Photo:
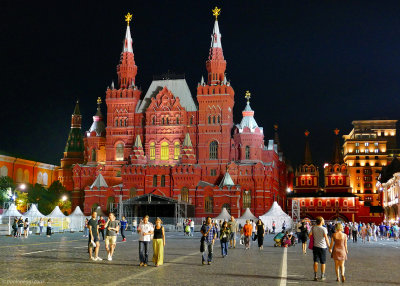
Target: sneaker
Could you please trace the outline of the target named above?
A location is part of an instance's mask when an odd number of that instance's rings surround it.
[[[206,265],[206,262],[204,261],[202,261],[202,265]]]
[[[144,267],[147,267],[147,264],[143,264]]]
[[[314,281],[318,281],[318,278],[316,277],[314,277]]]
[[[110,256],[109,255],[107,260],[109,261],[112,261],[112,257]]]
[[[325,281],[326,280],[326,276],[325,275],[321,275],[321,281]]]
[[[126,238],[125,238],[121,241],[126,242]]]
[[[91,257],[90,260],[95,261],[97,260],[93,257]]]
[[[211,265],[211,262],[208,262],[208,265]]]
[[[102,261],[103,259],[99,257],[95,258],[96,261]]]

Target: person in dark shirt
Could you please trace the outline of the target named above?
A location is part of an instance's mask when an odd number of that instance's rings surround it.
[[[127,230],[127,226],[128,224],[126,219],[125,216],[122,216],[122,218],[120,222],[120,229],[123,243],[124,242],[126,241],[125,233],[125,230]]]
[[[90,259],[94,261],[100,261],[102,260],[98,255],[100,247],[99,234],[99,227],[97,221],[97,215],[96,211],[93,211],[91,217],[91,218],[88,223],[89,231],[89,246],[88,244]],[[93,247],[95,247],[94,252],[95,250],[95,256],[94,258],[92,254],[93,250]]]
[[[106,222],[102,216],[100,216],[100,219],[98,221],[99,228],[99,232],[102,236],[102,240],[104,241],[105,233],[104,235],[105,230],[105,226]]]

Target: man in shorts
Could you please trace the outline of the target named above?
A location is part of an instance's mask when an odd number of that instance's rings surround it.
[[[323,226],[324,222],[323,218],[319,216],[316,219],[316,225],[312,229],[310,233],[310,237],[313,236],[313,249],[314,271],[314,281],[318,281],[317,275],[318,269],[318,263],[322,264],[321,265],[321,281],[326,280],[325,272],[326,256],[327,248],[330,248],[330,245],[327,233],[327,229]]]
[[[88,223],[89,231],[89,236],[88,247],[90,258],[91,260],[95,261],[99,261],[103,260],[98,256],[100,246],[99,237],[99,227],[97,221],[97,215],[96,211],[93,211],[91,217],[91,218]],[[93,258],[93,247],[95,247],[94,252],[95,250],[95,255]]]
[[[112,261],[112,257],[116,246],[117,234],[120,230],[119,221],[115,219],[115,214],[111,212],[109,215],[107,223],[105,225],[106,234],[105,243],[105,247],[108,254],[108,261]]]
[[[234,217],[235,216],[231,216],[229,223],[228,221],[228,226],[231,232],[230,237],[230,248],[235,248],[236,246],[236,234],[238,231],[238,225]]]

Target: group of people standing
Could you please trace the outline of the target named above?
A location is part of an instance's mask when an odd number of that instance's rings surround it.
[[[13,223],[12,226],[12,230],[13,230],[11,235],[14,237],[21,237],[28,238],[30,231],[30,226],[29,219],[25,217],[25,220],[21,217],[17,218],[15,218]],[[50,237],[52,232],[52,220],[50,217],[47,221],[47,232],[46,230],[47,237]],[[37,224],[39,228],[39,233],[37,234],[41,235],[43,231],[44,225],[45,220],[41,217],[37,223]]]
[[[100,243],[100,233],[105,232],[105,238],[103,237],[105,244],[105,248],[107,252],[107,260],[111,262],[116,248],[117,238],[117,234],[120,233],[122,237],[122,242],[126,241],[124,231],[127,230],[127,222],[124,216],[120,221],[116,220],[115,214],[111,212],[106,222],[101,216],[97,221],[97,214],[94,210],[91,215],[91,219],[87,221],[88,237],[88,248],[89,258],[94,261],[102,261],[103,259],[99,257]],[[139,236],[139,258],[140,262],[139,266],[148,266],[149,245],[152,240],[153,250],[153,261],[156,267],[157,267],[163,264],[164,257],[165,237],[165,231],[160,218],[156,218],[155,225],[149,222],[149,216],[146,215],[140,223],[137,229]]]

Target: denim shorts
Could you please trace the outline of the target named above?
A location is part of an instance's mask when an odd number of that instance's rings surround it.
[[[325,264],[326,262],[326,256],[327,248],[325,248],[313,247],[313,256],[314,262],[322,264]]]

